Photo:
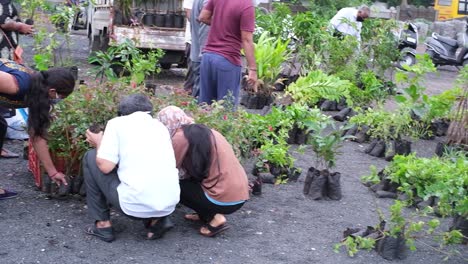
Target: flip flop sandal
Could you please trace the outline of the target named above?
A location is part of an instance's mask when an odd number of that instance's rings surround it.
[[[207,229],[211,232],[207,234],[206,233],[202,233],[200,228],[200,234],[207,237],[214,237],[219,234],[229,229],[230,227],[227,223],[221,225],[219,226],[215,227],[211,226],[213,225],[207,224],[202,227],[208,228]]]
[[[3,158],[7,158],[5,159],[12,158],[18,158],[19,156],[19,155],[13,152],[6,149],[2,149],[0,153],[0,157]]]
[[[11,198],[15,198],[18,194],[18,193],[11,191],[9,191],[5,189],[3,189],[4,193],[0,194],[0,200],[10,199]]]
[[[97,228],[95,224],[91,225],[90,225],[85,228],[85,233],[91,235],[95,236],[102,240],[106,242],[111,242],[116,239],[115,238],[112,227],[102,228]]]
[[[162,238],[165,234],[167,232],[174,227],[174,225],[167,215],[166,217],[159,218],[159,220],[153,225],[149,227],[149,232],[153,234],[151,237],[147,236],[146,239],[149,240],[153,240]]]

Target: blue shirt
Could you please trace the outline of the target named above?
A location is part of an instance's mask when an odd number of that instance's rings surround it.
[[[17,83],[19,88],[18,93],[13,95],[9,94],[0,93],[0,106],[11,108],[21,108],[25,107],[25,97],[27,93],[30,88],[31,79],[31,75],[34,71],[22,65],[10,60],[4,59],[0,59],[0,71],[8,73],[12,75],[15,79]]]

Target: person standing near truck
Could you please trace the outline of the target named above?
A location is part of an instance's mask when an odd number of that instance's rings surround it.
[[[192,8],[192,16],[190,17],[191,31],[192,40],[190,57],[191,63],[191,68],[193,76],[194,81],[193,85],[192,94],[195,97],[199,96],[200,88],[200,67],[202,56],[202,51],[206,44],[210,27],[209,25],[199,22],[198,18],[204,6],[207,4],[208,0],[194,0]]]
[[[187,64],[187,73],[185,77],[184,88],[185,91],[192,93],[192,92],[194,85],[194,78],[192,66],[191,55],[191,46],[192,42],[191,31],[191,24],[190,20],[192,11],[193,0],[183,0],[183,8],[186,16],[185,39],[186,48],[185,51],[185,60]]]
[[[210,104],[213,100],[221,100],[228,96],[233,96],[233,104],[237,105],[239,96],[241,73],[241,56],[240,51],[243,47],[247,61],[248,71],[248,83],[255,86],[257,79],[257,71],[254,53],[253,34],[255,26],[255,12],[252,0],[209,0],[201,12],[199,19],[201,22],[211,26],[208,36],[208,40],[204,49],[201,62],[200,77],[201,86],[199,100],[200,103],[206,103]]]

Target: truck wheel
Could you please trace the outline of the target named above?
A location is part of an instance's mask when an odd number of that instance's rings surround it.
[[[170,63],[160,63],[161,68],[167,70],[171,68],[172,64]]]
[[[89,42],[90,52],[92,53],[96,51],[101,51],[105,52],[107,50],[109,43],[109,38],[106,33],[101,30],[100,29],[99,35],[95,36],[93,37],[95,38],[90,37],[90,44]]]

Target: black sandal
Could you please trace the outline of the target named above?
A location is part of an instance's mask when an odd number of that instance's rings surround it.
[[[211,225],[208,222],[208,224],[201,226],[206,228],[211,232],[207,234],[201,232],[201,228],[200,230],[200,234],[207,237],[214,237],[219,234],[229,229],[231,227],[226,223],[225,223],[219,226],[215,227]]]
[[[174,225],[167,215],[158,219],[156,223],[151,226],[151,223],[150,223],[148,236],[145,238],[148,240],[153,240],[162,238],[165,234],[167,232],[174,227]],[[152,233],[152,236],[149,236],[149,233]]]
[[[100,228],[96,227],[95,223],[94,225],[90,225],[85,228],[85,233],[91,235],[95,236],[102,240],[106,242],[111,242],[116,239],[115,238],[112,227]]]

